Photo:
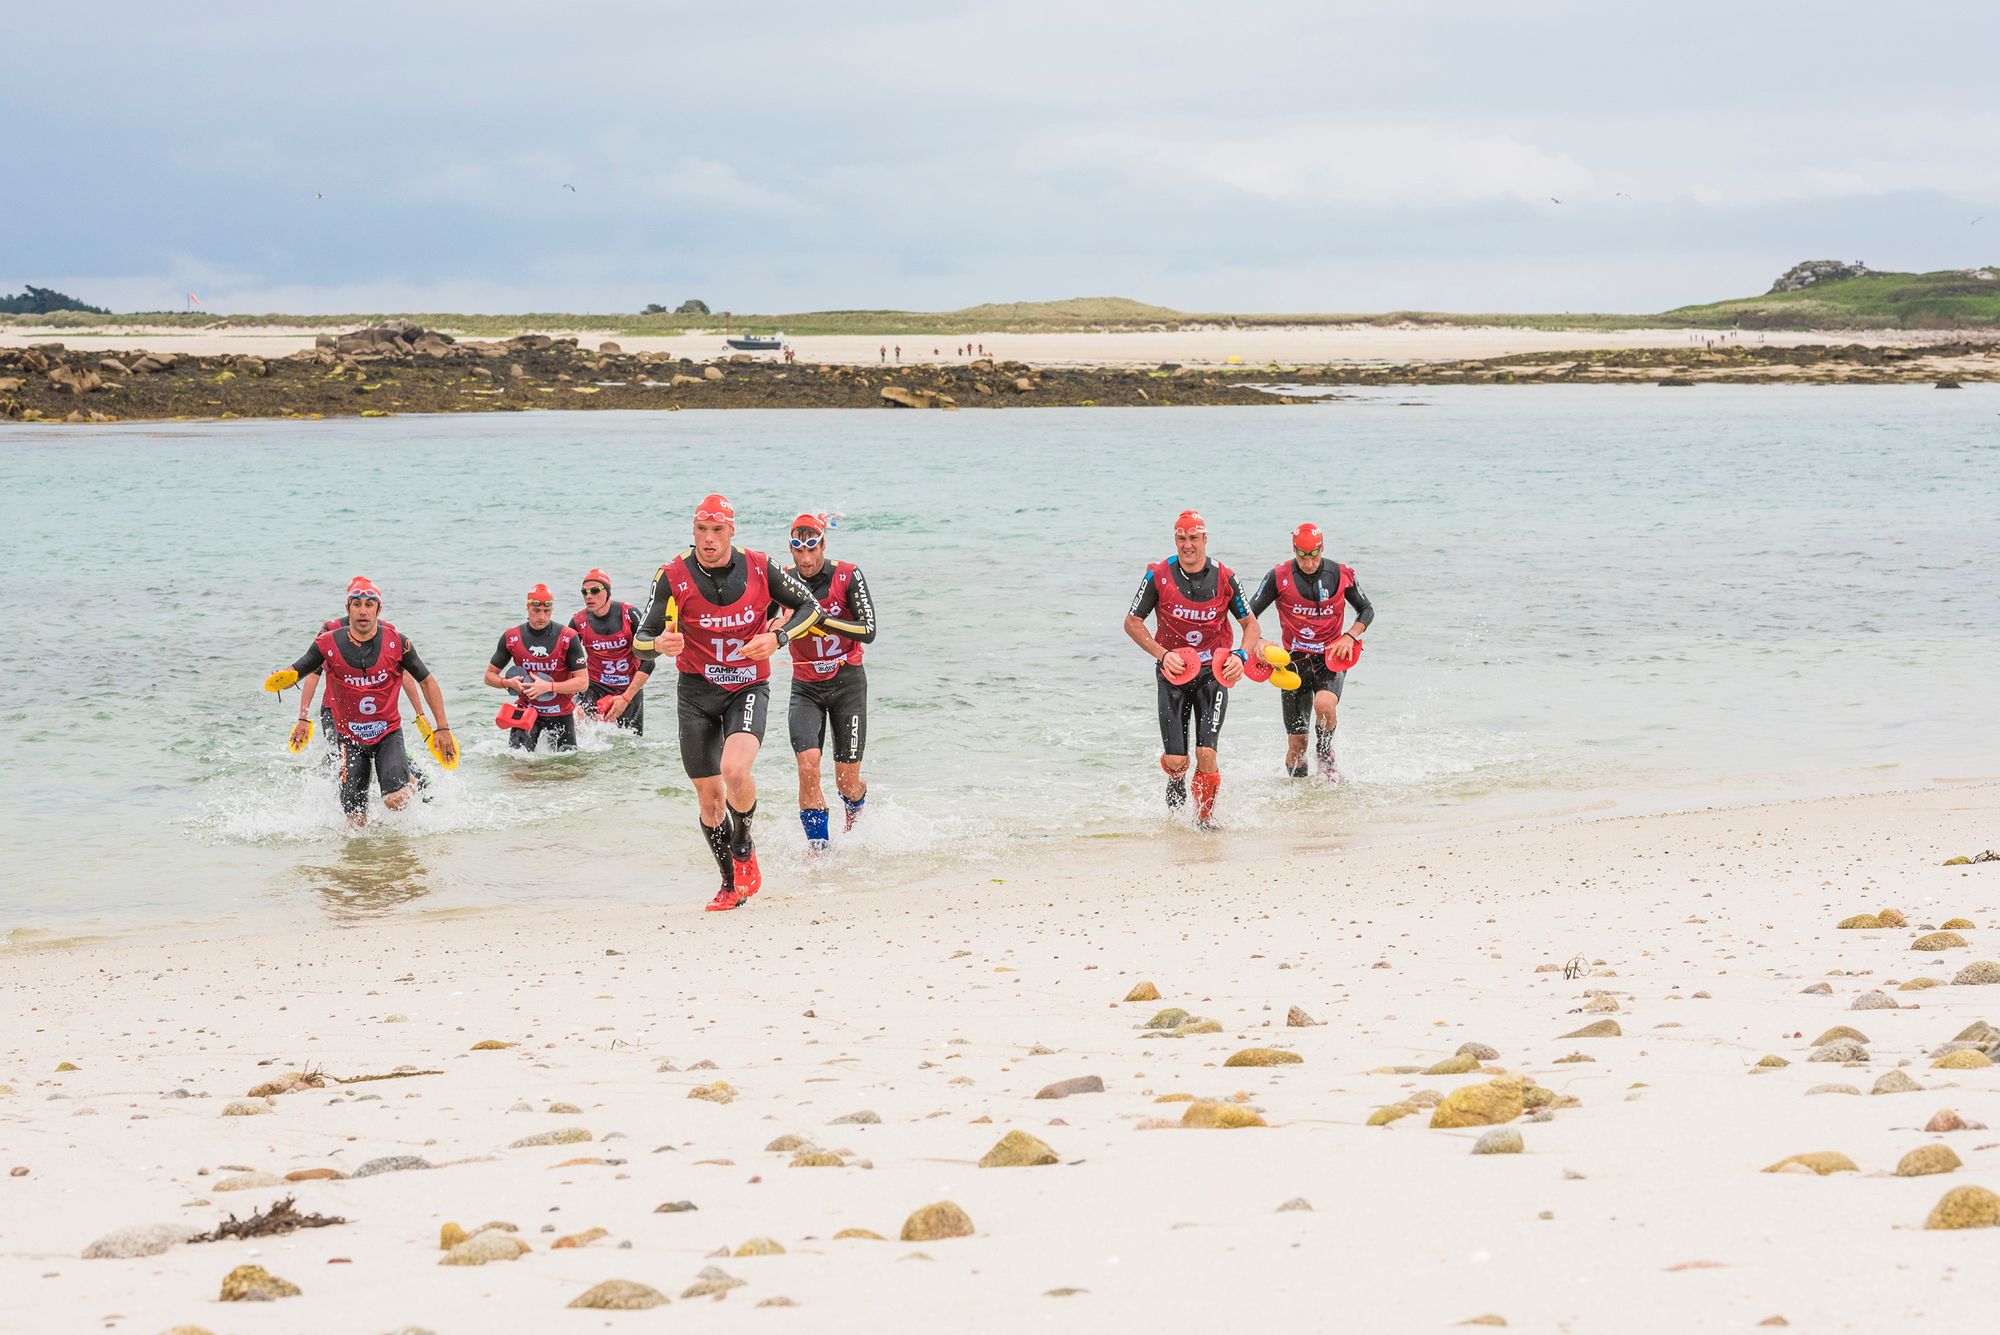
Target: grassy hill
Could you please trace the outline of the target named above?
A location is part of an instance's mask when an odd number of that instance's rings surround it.
[[[1263,328],[1335,325],[1509,326],[1556,330],[1658,328],[1857,329],[2000,329],[2000,276],[1984,279],[1962,270],[1919,274],[1865,272],[1826,278],[1802,289],[1682,307],[1654,314],[1567,313],[1456,313],[1401,310],[1383,313],[1187,313],[1118,296],[987,304],[944,313],[876,309],[731,315],[729,330],[782,331],[791,336],[857,335],[886,338],[953,338],[980,334],[1151,330],[1209,326]],[[352,328],[396,317],[465,337],[492,338],[523,332],[572,332],[609,337],[721,332],[722,316],[563,313],[479,314],[388,312],[308,316],[275,314],[219,316],[203,312],[168,311],[109,316],[76,312],[0,317],[0,323],[110,333],[139,328],[207,329],[277,327],[327,330]]]
[[[1891,328],[1951,329],[2000,327],[2000,268],[1969,272],[1960,270],[1925,273],[1872,272],[1825,280],[1799,290],[1770,292],[1759,296],[1684,307],[1664,313],[1663,319],[1703,327],[1736,325],[1760,329],[1841,328],[1866,329]],[[1996,275],[1988,278],[1973,276],[1980,271]]]

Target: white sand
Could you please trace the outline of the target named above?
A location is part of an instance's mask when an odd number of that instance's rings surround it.
[[[957,343],[984,344],[989,355],[1040,365],[1226,364],[1232,356],[1247,365],[1341,362],[1433,362],[1563,350],[1689,347],[1715,335],[1680,330],[1558,331],[1494,327],[1301,326],[1290,328],[1161,332],[1016,334],[970,331],[954,336],[907,337],[900,340],[904,363],[970,361],[953,353]],[[0,348],[54,340],[79,351],[121,351],[139,348],[193,355],[251,354],[274,358],[312,347],[317,332],[340,333],[339,328],[247,329],[193,333],[137,327],[101,335],[15,326],[0,329]],[[552,328],[535,332],[577,337],[588,349],[610,339],[626,352],[667,352],[705,362],[728,353],[720,333],[663,337],[625,337]],[[1962,331],[1770,332],[1768,342],[1785,346],[1848,344],[1883,346],[1959,341],[1978,337]],[[879,336],[806,336],[790,340],[807,363],[878,363],[883,345],[895,348],[899,339]],[[1750,331],[1734,341],[1754,346],[1759,335]]]
[[[1774,1314],[1807,1331],[1974,1330],[1992,1323],[1997,1232],[1923,1232],[1925,1215],[1949,1186],[2000,1186],[2000,1130],[1947,1135],[1966,1167],[1947,1177],[1887,1176],[1942,1106],[2000,1127],[2000,1070],[1932,1071],[1925,1053],[1977,1017],[2000,1021],[2000,987],[1891,988],[2000,955],[2000,865],[1943,869],[1942,858],[1999,843],[2000,788],[1988,786],[1423,838],[1334,854],[1329,843],[1272,855],[1224,834],[1205,855],[1162,866],[1136,848],[1123,864],[875,894],[789,900],[778,885],[737,915],[702,915],[690,884],[660,910],[519,911],[232,939],[100,943],[5,957],[10,1017],[0,1052],[0,1160],[0,1254],[0,1328],[327,1332],[653,1329],[754,1330],[1434,1330],[1489,1312],[1526,1331],[1743,1330]],[[1361,1125],[1371,1109],[1425,1087],[1444,1091],[1484,1078],[1373,1074],[1372,1067],[1438,1061],[1469,1039],[1581,1106],[1524,1126],[1525,1155],[1473,1158],[1474,1131]],[[276,1173],[412,1153],[449,1167],[298,1186],[300,1204],[353,1222],[263,1242],[186,1245],[145,1260],[78,1260],[92,1238],[124,1225],[245,1215],[280,1191],[214,1192],[227,1164]],[[701,1310],[622,1316],[562,1310],[588,1284],[618,1276],[678,1294],[711,1263],[749,1283]],[[1139,1129],[1167,1092],[1242,1092],[1271,1126],[1227,1132]],[[412,1064],[444,1074],[280,1095],[270,1116],[220,1117],[253,1084],[303,1062],[346,1076]],[[533,1253],[473,1270],[437,1266],[440,1223],[517,1222]],[[1833,931],[1839,916],[1886,905],[1923,924],[1970,916],[1972,949],[1913,954],[1910,930]],[[256,1308],[215,1303],[222,1275],[248,1260],[297,1283],[305,1295]],[[915,1245],[893,1240],[911,1209],[943,1198],[970,1213],[977,1236]],[[1011,1126],[1043,1136],[1064,1160],[1054,1167],[979,1170],[974,1162]],[[795,1169],[762,1146],[785,1132],[873,1161],[873,1169]],[[1806,1064],[1807,1039],[1844,1022],[1871,1036],[1866,1066]],[[1591,988],[1612,989],[1624,1038],[1565,1041]],[[1221,1020],[1218,1035],[1145,1039],[1134,1027],[1163,1004]],[[1864,1171],[1827,1178],[1758,1172],[1786,1154],[1842,1150]],[[1253,1043],[1302,1053],[1303,1066],[1223,1070],[1222,1059]],[[568,1125],[595,1133],[589,1145],[509,1150],[515,1138]],[[1107,1093],[1035,1102],[1046,1082],[1099,1074]],[[1903,1063],[1926,1092],[1869,1097],[1872,1081]],[[553,1251],[544,1227],[611,1231],[588,1249]],[[784,1256],[707,1260],[758,1235],[783,1243]],[[1603,963],[1585,980],[1534,969],[1578,954]],[[1880,985],[1902,1009],[1849,1013],[1854,994]],[[686,1097],[718,1077],[742,1090],[727,1107]],[[1157,982],[1161,1003],[1116,1004],[1139,979]],[[1821,1081],[1855,1084],[1862,1095],[1806,1095]],[[1292,1004],[1327,1023],[1284,1028]],[[891,1241],[830,1241],[856,1225]],[[865,1108],[881,1125],[828,1125]],[[1751,1075],[1766,1052],[1794,1064]],[[468,1053],[489,1037],[521,1047]],[[782,1294],[800,1310],[757,1310]]]

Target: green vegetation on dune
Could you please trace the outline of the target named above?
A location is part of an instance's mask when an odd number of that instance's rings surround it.
[[[1813,260],[1790,271],[1777,286],[1816,266],[1843,271],[1790,290],[1648,314],[1584,313],[1457,313],[1402,310],[1382,313],[1188,313],[1120,297],[987,304],[946,312],[863,309],[767,314],[710,314],[654,311],[646,314],[529,313],[501,315],[423,312],[386,312],[312,316],[279,314],[222,316],[199,312],[171,311],[110,315],[73,310],[0,317],[0,324],[110,333],[150,327],[208,331],[269,328],[348,329],[399,319],[468,338],[503,338],[525,332],[570,332],[607,338],[775,330],[794,337],[964,338],[982,334],[1168,330],[1221,327],[1269,329],[1323,326],[1511,327],[1552,330],[1689,329],[2000,329],[2000,270],[1961,270],[1920,274],[1875,272]]]
[[[1746,328],[1957,329],[2000,327],[2000,268],[1916,273],[1863,272],[1850,277],[1831,278],[1797,290],[1769,292],[1760,296],[1678,308],[1664,317],[1703,327],[1739,325]]]

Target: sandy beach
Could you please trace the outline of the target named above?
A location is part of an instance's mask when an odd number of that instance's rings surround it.
[[[1048,366],[1227,365],[1233,357],[1248,365],[1341,362],[1421,363],[1563,351],[1699,347],[1716,333],[1681,329],[1556,331],[1524,328],[1354,325],[1138,332],[1016,334],[968,331],[958,337],[976,351],[957,356],[953,341],[929,334],[902,339],[902,363],[960,364],[976,360],[980,344],[992,358]],[[311,350],[318,335],[344,333],[349,326],[220,329],[202,332],[119,323],[98,334],[20,325],[0,327],[0,348],[57,342],[76,352],[105,353],[140,348],[189,356],[245,355],[270,358]],[[703,362],[728,355],[721,332],[660,337],[629,336],[523,325],[519,332],[576,338],[587,349],[611,340],[628,353],[664,353]],[[1962,330],[1770,331],[1762,340],[1770,345],[1894,347],[1979,338]],[[807,336],[791,340],[801,362],[879,366],[884,345],[893,350],[898,340],[876,336]],[[1760,336],[1747,331],[1732,342],[1755,347]]]
[[[1067,868],[1026,866],[1006,879],[800,899],[775,886],[743,913],[704,917],[691,893],[656,909],[516,910],[270,935],[74,942],[6,958],[13,1021],[0,1048],[1,1329],[253,1332],[589,1330],[695,1322],[710,1330],[1439,1329],[1475,1319],[1532,1331],[1973,1329],[1991,1313],[1993,1232],[1926,1231],[1925,1219],[1951,1187],[2000,1188],[2000,1130],[1923,1131],[1939,1110],[2000,1126],[2000,1069],[1935,1069],[1931,1053],[1977,1020],[2000,1020],[2000,991],[1952,980],[2000,953],[2000,865],[1940,866],[1995,844],[2000,788],[1987,786],[1456,833],[1340,850],[1332,838],[1282,849],[1223,833],[1204,854],[1170,862],[1124,843]],[[134,1225],[203,1231],[284,1198],[347,1223],[245,1241],[188,1242],[129,1259],[82,1259],[94,1241]],[[1507,1074],[1530,1080],[1521,1154],[1475,1155],[1484,1127],[1432,1128],[1432,1102]],[[507,1223],[526,1253],[472,1268],[441,1264],[440,1229]],[[565,1309],[595,1284],[639,1283],[698,1313],[649,1315]],[[301,1291],[270,1304],[219,1304],[225,1274],[257,1264]],[[949,1200],[970,1219],[971,1236],[898,1241],[913,1211]],[[1044,1141],[1055,1162],[1020,1169],[977,1165],[1012,1130]],[[1866,1034],[1851,1061],[1811,1061],[1814,1037],[1839,1024]],[[1942,1176],[1896,1176],[1903,1155],[1946,1145],[1964,1165]],[[1845,1154],[1858,1172],[1760,1171],[1794,1154]],[[1912,941],[1957,916],[1967,945],[1927,954]],[[1837,931],[1847,915],[1890,908],[1907,926]],[[1263,1122],[1224,1134],[1178,1124],[1247,1112]],[[1045,1088],[1091,1076],[1104,1090],[1038,1099]],[[1229,1065],[1251,1049],[1277,1049],[1294,1065]],[[1192,1017],[1181,1032],[1145,1028],[1166,1007]],[[1411,1115],[1370,1127],[1371,1112],[1406,1100]],[[307,1072],[289,1093],[250,1091]],[[516,1252],[492,1234],[472,1254]],[[1570,1037],[1609,1020],[1619,1037]]]

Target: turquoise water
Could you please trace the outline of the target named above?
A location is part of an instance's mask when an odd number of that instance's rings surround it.
[[[1375,601],[1381,622],[1343,704],[1341,789],[1285,782],[1276,692],[1239,688],[1224,736],[1223,847],[1278,835],[1356,839],[1443,823],[1895,787],[2000,770],[1991,673],[2000,659],[2000,397],[1979,388],[1576,388],[1412,390],[1282,410],[564,414],[0,430],[0,622],[7,629],[0,832],[10,850],[2,926],[54,930],[276,914],[349,916],[525,901],[694,903],[713,888],[672,737],[671,691],[654,689],[644,741],[587,728],[581,755],[519,759],[504,751],[482,665],[537,580],[571,599],[583,569],[602,564],[628,599],[685,540],[692,501],[719,488],[736,502],[744,545],[783,548],[784,522],[803,507],[843,512],[834,550],[866,570],[879,605],[866,822],[826,864],[805,868],[779,684],[762,760],[761,839],[774,890],[825,894],[955,873],[997,875],[1081,837],[1147,839],[1164,860],[1208,846],[1161,813],[1150,668],[1119,627],[1143,565],[1169,551],[1171,516],[1193,504],[1210,518],[1213,553],[1255,582],[1301,519],[1317,520]],[[348,834],[325,776],[282,746],[295,705],[260,693],[264,673],[296,657],[354,573],[368,573],[440,679],[470,755],[425,804]]]

